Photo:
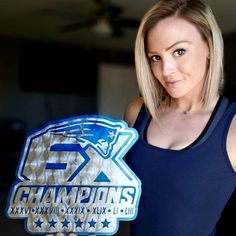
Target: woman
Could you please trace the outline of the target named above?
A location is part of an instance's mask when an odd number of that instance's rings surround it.
[[[131,103],[127,108],[124,119],[139,132],[139,139],[129,152],[126,159],[128,164],[141,180],[142,184],[142,192],[137,219],[131,223],[131,236],[202,236],[215,235],[217,222],[223,210],[235,187],[236,181],[236,144],[236,120],[234,116],[236,112],[236,105],[220,95],[223,78],[223,43],[221,33],[210,8],[200,0],[161,0],[147,12],[142,21],[136,38],[135,55],[136,70],[139,88],[142,96]]]

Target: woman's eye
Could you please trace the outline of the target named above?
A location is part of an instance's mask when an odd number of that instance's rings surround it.
[[[174,56],[178,56],[177,57],[185,54],[186,50],[184,49],[178,49],[174,51]]]
[[[150,58],[152,62],[156,62],[160,60],[160,56],[156,55],[151,56]]]

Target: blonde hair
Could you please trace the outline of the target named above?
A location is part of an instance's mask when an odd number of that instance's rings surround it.
[[[135,61],[136,71],[139,88],[145,104],[153,118],[157,120],[160,109],[160,105],[163,99],[167,96],[169,96],[160,84],[157,79],[155,79],[150,68],[149,61],[146,54],[146,38],[148,31],[154,27],[159,21],[167,17],[174,16],[183,18],[193,24],[199,31],[203,39],[208,45],[210,53],[210,60],[203,91],[202,101],[204,107],[208,107],[219,94],[220,89],[223,82],[223,42],[222,35],[214,16],[209,6],[200,0],[160,0],[145,14],[141,22],[137,35],[135,45]]]

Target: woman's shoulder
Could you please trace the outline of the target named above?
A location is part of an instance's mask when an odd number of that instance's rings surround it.
[[[138,97],[129,104],[127,106],[125,110],[124,116],[124,120],[127,122],[130,127],[132,127],[133,126],[135,122],[139,112],[143,104],[143,99],[142,97]]]
[[[230,124],[230,125],[227,137],[227,152],[232,166],[235,172],[236,172],[236,144],[235,146],[236,140],[236,113],[234,113],[234,115]],[[234,106],[234,110],[236,111],[236,105],[235,101],[230,100],[231,104],[232,102]]]

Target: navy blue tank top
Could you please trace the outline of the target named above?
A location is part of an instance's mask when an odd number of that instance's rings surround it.
[[[135,123],[134,127],[138,132],[140,136],[138,140],[127,154],[127,163],[140,179],[142,183],[142,191],[137,218],[131,224],[131,236],[204,236],[215,235],[216,224],[226,204],[233,192],[236,184],[236,174],[233,169],[227,155],[226,146],[226,140],[229,127],[233,118],[236,113],[236,104],[223,97],[218,102],[204,130],[198,138],[189,146],[181,150],[172,150],[160,148],[147,143],[145,137],[150,118],[144,106],[141,109]]]

